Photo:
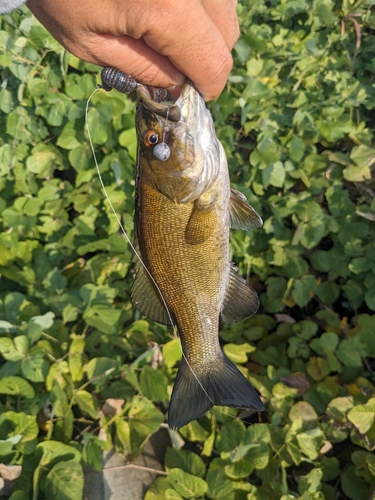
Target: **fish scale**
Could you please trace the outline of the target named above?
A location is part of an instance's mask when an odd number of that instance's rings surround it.
[[[228,236],[218,228],[204,245],[187,245],[185,239],[185,231],[194,207],[193,203],[185,204],[176,204],[152,188],[150,184],[139,179],[139,201],[142,206],[142,221],[139,236],[139,244],[143,250],[142,255],[147,256],[145,263],[158,285],[173,317],[177,323],[186,356],[193,352],[191,364],[197,367],[201,359],[210,354],[215,355],[220,348],[217,335],[219,315],[226,283],[222,285],[224,263],[228,268]],[[214,318],[211,329],[202,328],[202,317]],[[173,248],[173,253],[164,252],[166,248]],[[188,264],[194,261],[194,267]],[[216,252],[219,247],[221,252]]]

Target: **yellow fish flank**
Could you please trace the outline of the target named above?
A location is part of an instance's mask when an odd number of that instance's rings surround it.
[[[250,207],[242,194],[230,188],[228,169],[224,151],[215,134],[212,119],[201,96],[190,83],[186,83],[176,104],[182,110],[179,121],[168,120],[165,109],[161,112],[149,105],[149,100],[140,98],[136,119],[138,142],[138,160],[136,185],[135,246],[152,277],[152,281],[139,261],[136,265],[136,277],[132,292],[133,302],[142,314],[157,322],[170,325],[170,319],[160,295],[161,294],[176,325],[182,342],[183,356],[176,379],[169,408],[168,421],[171,428],[178,428],[201,416],[214,405],[263,410],[264,406],[254,388],[221,350],[218,333],[220,314],[225,322],[234,322],[252,315],[258,308],[258,296],[229,262],[229,227],[246,229],[260,226],[262,222],[257,213]],[[158,160],[153,153],[154,145],[163,141],[170,147],[171,155],[166,161]]]

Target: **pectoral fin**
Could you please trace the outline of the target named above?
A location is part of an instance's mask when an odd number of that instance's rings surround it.
[[[261,218],[255,210],[249,205],[245,196],[240,192],[234,189],[231,189],[230,204],[230,227],[234,229],[241,229],[245,230],[253,228],[258,228],[262,226],[263,222]]]
[[[257,310],[259,306],[259,301],[257,293],[248,284],[245,279],[240,276],[237,272],[235,266],[231,264],[229,283],[227,288],[223,306],[221,313],[221,316],[224,321],[228,323],[233,323],[244,319],[254,314]]]
[[[134,255],[133,259],[135,258],[138,263],[135,280],[131,291],[133,304],[138,309],[141,314],[154,321],[166,325],[171,326],[171,321],[166,309],[161,299],[159,294],[154,287],[149,276],[144,267]]]
[[[213,208],[209,209],[202,209],[197,206],[195,206],[185,231],[185,236],[187,244],[195,245],[204,243],[212,234],[216,225],[218,224],[217,214]]]

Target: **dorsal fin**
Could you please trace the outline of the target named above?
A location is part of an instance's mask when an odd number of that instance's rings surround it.
[[[259,306],[259,301],[257,293],[253,289],[237,272],[235,265],[232,262],[230,269],[230,274],[229,281],[221,313],[222,319],[228,323],[233,323],[244,319],[254,314],[257,310]]]
[[[257,212],[249,205],[245,196],[240,192],[232,188],[231,187],[230,206],[229,208],[230,212],[230,227],[234,229],[241,229],[245,230],[254,228],[258,228],[262,226],[263,222],[261,218]]]

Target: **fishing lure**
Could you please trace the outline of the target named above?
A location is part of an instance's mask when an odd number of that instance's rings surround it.
[[[130,75],[128,75],[112,67],[105,67],[101,73],[102,87],[107,91],[111,91],[113,88],[124,94],[129,94],[135,89],[137,85],[137,81]]]
[[[124,94],[129,94],[137,88],[137,82],[132,76],[122,72],[114,67],[105,67],[101,73],[102,87],[107,91],[111,91],[113,88]],[[168,97],[168,90],[164,88],[148,87],[147,88],[149,92],[151,99],[156,102],[159,103],[166,100]]]
[[[113,67],[106,67],[101,71],[102,88],[107,91],[111,91],[113,88],[124,94],[129,94],[137,88],[137,81],[130,75],[124,73]],[[153,151],[154,156],[159,160],[164,162],[167,161],[170,155],[170,149],[168,145],[163,142],[157,144],[156,142],[151,144],[155,144]],[[168,95],[167,89],[150,87],[147,87],[151,99],[156,102],[159,103],[167,99]]]

